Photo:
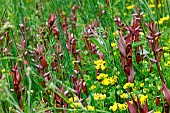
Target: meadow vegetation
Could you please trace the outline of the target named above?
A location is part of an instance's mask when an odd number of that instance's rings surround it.
[[[49,113],[53,112],[55,113],[59,112],[84,113],[88,112],[97,113],[108,113],[112,112],[119,113],[170,113],[170,21],[169,17],[170,13],[170,0],[0,0],[0,91],[0,113],[38,113],[45,112]]]

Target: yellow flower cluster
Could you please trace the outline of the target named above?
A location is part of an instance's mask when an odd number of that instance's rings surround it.
[[[128,94],[126,93],[124,93],[120,95],[120,97],[125,99],[128,98]]]
[[[157,112],[153,112],[156,113],[162,113],[159,111],[155,111]]]
[[[116,111],[118,107],[117,108],[117,103],[115,101],[113,106],[110,106],[110,108],[114,113]]]
[[[170,48],[168,47],[162,46],[164,47],[161,48],[165,51],[166,51]]]
[[[72,98],[74,97],[72,97],[68,99],[70,101],[68,102],[73,102],[78,101],[77,97]]]
[[[112,33],[114,37],[115,36],[118,35],[118,31],[116,31]]]
[[[170,66],[170,61],[166,61],[168,62],[164,63],[165,68],[166,67]]]
[[[75,61],[72,61],[73,66],[75,63]]]
[[[150,9],[151,8],[154,8],[155,6],[155,4],[151,3],[153,4],[149,4]],[[164,7],[164,4],[158,4],[158,8]]]
[[[132,5],[125,7],[129,10],[132,9],[136,6],[132,4]]]
[[[143,87],[144,85],[144,83],[140,83],[140,87]]]
[[[165,58],[166,57],[169,57],[170,55],[169,53],[164,53]]]
[[[140,101],[143,105],[145,101],[146,100],[148,99],[148,95],[143,95],[140,97]]]
[[[168,58],[168,61],[164,63],[165,68],[166,67],[170,66],[170,61],[169,57],[170,59],[170,54],[166,52],[164,53],[164,57]],[[166,49],[166,51],[170,51],[170,50],[167,50],[170,48],[166,47],[163,47],[164,52]],[[169,41],[170,43],[170,38]]]
[[[105,63],[106,62],[101,59],[100,60],[94,61],[94,64],[96,64],[96,69],[99,70],[101,68],[103,70],[107,67],[104,65]]]
[[[82,105],[78,102],[75,102],[70,105],[72,109],[73,108],[80,107]]]
[[[114,112],[118,109],[121,110],[126,110],[128,108],[127,104],[123,103],[125,104],[122,104],[114,102],[114,105],[109,107],[111,108],[110,109]]]
[[[131,83],[130,82],[126,83],[123,87],[125,89],[129,88],[134,86],[134,83]]]
[[[154,0],[150,0],[151,3],[154,3]]]
[[[105,78],[102,82],[103,85],[109,85],[110,83],[109,79],[107,78]]]
[[[159,18],[161,19],[157,22],[160,24],[164,24],[162,23],[169,20],[169,15],[165,16],[167,17]]]
[[[5,69],[2,69],[1,72],[4,73],[5,71]]]
[[[104,100],[106,98],[106,94],[96,93],[93,94],[94,100],[98,101],[96,100]]]
[[[117,48],[117,44],[115,43],[111,43],[112,48]]]
[[[94,110],[94,107],[92,106],[87,106],[87,109],[90,110]]]
[[[91,91],[95,89],[96,87],[97,86],[93,85],[89,88],[90,91],[91,89]]]
[[[154,8],[156,6],[153,4],[149,4],[150,9],[151,8]]]
[[[114,85],[116,82],[118,77],[116,76],[112,77],[108,77],[108,74],[100,73],[102,74],[100,74],[96,77],[98,81],[99,80],[103,79],[103,81],[101,83],[104,85],[110,85],[108,84]]]
[[[78,101],[77,97],[72,98],[74,97],[72,97],[68,99],[71,104],[70,103],[71,108],[74,108],[82,106],[80,105],[82,104],[76,101]]]
[[[120,110],[126,110],[128,108],[127,104],[118,104],[119,111]]]
[[[100,80],[108,77],[108,74],[101,73],[97,76],[97,80]]]

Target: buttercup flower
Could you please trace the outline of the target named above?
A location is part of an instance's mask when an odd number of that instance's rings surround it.
[[[105,60],[104,62],[101,58],[101,60],[94,61],[94,64],[96,64],[96,69],[99,70],[101,68],[103,70],[106,68],[104,64],[105,64]]]
[[[125,104],[118,104],[118,108],[121,110],[126,110],[128,106]]]
[[[4,73],[5,71],[5,69],[2,69],[1,72]]]
[[[106,78],[107,76],[108,78],[108,74],[101,73],[96,77],[98,81],[99,80]]]
[[[124,94],[120,95],[120,97],[125,99],[129,97],[128,96],[126,93],[122,93]]]
[[[96,93],[93,94],[94,100],[104,100],[106,98],[106,94]]]
[[[116,111],[118,107],[117,108],[118,103],[114,102],[114,105],[109,107],[111,108],[110,109],[114,112]]]
[[[110,82],[108,78],[105,78],[102,82],[103,85],[109,85]]]
[[[131,6],[127,6],[128,11],[129,10],[134,8],[136,6],[134,5],[129,5]]]
[[[94,107],[92,106],[87,106],[87,109],[90,110],[94,110]]]
[[[140,83],[140,87],[143,87],[144,85],[144,83]]]
[[[148,95],[144,96],[145,95],[141,96],[140,101],[143,105],[145,101],[146,100],[148,99]]]
[[[89,88],[89,90],[93,90],[97,87],[94,85],[93,85]]]
[[[128,87],[133,87],[134,85],[134,83],[131,83],[130,82],[126,83],[123,87],[125,89],[130,88]]]

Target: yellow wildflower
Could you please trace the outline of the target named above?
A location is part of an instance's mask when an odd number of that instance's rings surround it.
[[[4,73],[5,71],[5,69],[2,69],[1,72]]]
[[[146,14],[141,15],[143,16],[144,19],[146,16]]]
[[[68,99],[70,103],[71,102],[75,102],[78,101],[77,97],[72,98],[74,97],[72,97]]]
[[[96,65],[96,69],[99,70],[100,69],[100,65]]]
[[[75,63],[75,61],[72,61],[73,66]]]
[[[64,11],[63,10],[61,14],[63,15],[66,15],[66,12]]]
[[[104,100],[106,98],[106,94],[96,93],[94,93],[93,96],[94,96],[94,100]]]
[[[114,52],[113,55],[116,56],[117,52]]]
[[[136,6],[134,5],[129,5],[131,6],[127,6],[128,11],[129,10],[134,8]]]
[[[111,43],[111,46],[114,48],[118,47],[117,46],[117,44],[115,43]]]
[[[104,100],[106,98],[106,94],[101,94],[100,96],[101,100]]]
[[[124,94],[120,95],[120,97],[125,99],[129,97],[128,96],[126,93],[122,93]]]
[[[158,4],[158,8],[162,7],[160,6],[164,7],[164,4]]]
[[[169,38],[168,43],[170,43],[170,39]]]
[[[94,110],[94,107],[92,106],[87,106],[87,109],[90,110]]]
[[[153,112],[156,113],[162,113],[159,111],[155,111],[157,112]]]
[[[141,96],[140,101],[143,105],[145,101],[146,100],[148,99],[148,95],[144,96],[145,95]]]
[[[155,11],[152,11],[152,14],[155,14]]]
[[[164,66],[167,67],[170,65],[168,63],[164,63]]]
[[[100,60],[94,61],[94,64],[96,64],[96,68],[97,70],[101,68],[103,70],[107,67],[104,66],[105,62],[105,60],[104,62],[101,58]]]
[[[118,104],[118,108],[121,110],[126,110],[128,106],[125,104]]]
[[[102,82],[103,85],[109,85],[110,82],[108,78],[105,78]]]
[[[167,57],[169,56],[169,53],[164,53],[164,56]]]
[[[116,31],[112,33],[114,37],[115,36],[118,34],[118,31]]]
[[[115,81],[118,77],[116,76],[114,76]]]
[[[99,100],[99,96],[94,96],[94,100]]]
[[[167,64],[170,65],[170,61],[167,61]]]
[[[133,87],[134,85],[134,83],[131,83],[130,82],[126,83],[123,87],[125,89],[130,88],[128,87]]]
[[[140,87],[143,87],[144,85],[144,83],[140,83]]]
[[[158,90],[161,90],[161,86],[157,86]]]
[[[150,8],[154,8],[156,6],[154,4],[150,4],[149,6]]]
[[[154,3],[154,0],[150,0],[151,3]]]
[[[73,98],[69,98],[69,100],[68,98],[69,102],[73,102]]]
[[[115,77],[109,77],[110,84],[113,85],[114,85],[117,80],[117,76],[113,76]]]
[[[163,46],[165,47],[162,47],[163,50],[168,50],[170,48]]]
[[[101,58],[100,60],[94,61],[94,64],[98,65],[99,64],[100,65],[105,64],[105,60],[104,62]]]
[[[161,20],[158,21],[159,24],[163,24],[163,21]]]
[[[103,70],[107,67],[105,65],[101,65],[101,69]]]
[[[89,88],[89,90],[93,90],[97,87],[94,85],[93,85]]]
[[[72,103],[71,106],[70,104],[71,108],[80,107],[82,105],[78,102],[74,102],[76,103]]]
[[[110,106],[110,108],[114,113],[117,109],[117,103],[115,101],[113,106]]]
[[[96,76],[97,80],[103,79],[108,77],[108,74],[100,73],[97,77]]]

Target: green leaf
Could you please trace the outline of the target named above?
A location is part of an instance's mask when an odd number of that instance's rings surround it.
[[[106,53],[106,50],[103,45],[100,44],[97,39],[93,38],[89,38],[89,40],[93,42],[96,46],[98,46],[100,51],[104,54]]]
[[[133,48],[144,44],[148,42],[146,41],[141,41],[139,42],[134,42],[132,45]]]

